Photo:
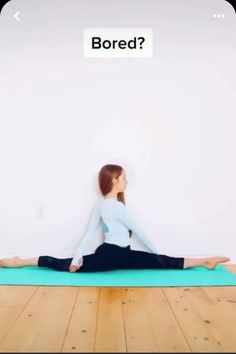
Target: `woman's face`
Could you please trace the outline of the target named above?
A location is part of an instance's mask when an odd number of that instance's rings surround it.
[[[122,170],[122,171],[121,175],[117,178],[117,181],[116,186],[118,194],[120,192],[124,192],[125,188],[126,190],[127,183],[125,170]]]

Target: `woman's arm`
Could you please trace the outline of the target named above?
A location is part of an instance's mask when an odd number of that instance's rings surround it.
[[[99,224],[101,218],[99,210],[99,202],[97,202],[93,208],[91,213],[88,227],[76,251],[71,263],[71,266],[78,266],[80,260],[80,265],[82,265],[81,260],[82,257],[86,248],[91,241],[96,231]]]
[[[148,249],[154,253],[158,254],[159,253],[156,246],[154,245],[143,230],[137,226],[129,212],[127,208],[124,204],[121,204],[120,213],[119,218],[122,223],[129,229],[135,233],[136,235]]]

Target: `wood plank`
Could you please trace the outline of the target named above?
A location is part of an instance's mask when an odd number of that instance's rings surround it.
[[[100,289],[99,307],[98,311],[97,326],[95,348],[95,352],[126,352],[126,345],[124,325],[123,311],[122,307],[121,298],[121,288],[111,287],[105,287]]]
[[[235,352],[236,348],[236,287],[232,287],[205,287],[204,290],[208,297],[209,296],[217,308],[217,310],[211,318],[211,323],[208,325],[211,326],[212,333],[219,338],[219,343],[222,348],[222,351]]]
[[[39,287],[11,329],[0,345],[0,351],[7,352],[32,352],[39,351],[56,352],[61,350],[64,340],[65,335],[70,319],[78,290],[76,287]]]
[[[143,288],[141,291],[145,293],[144,300],[145,300],[144,304],[147,310],[148,315],[150,320],[153,332],[155,336],[158,351],[163,352],[191,352],[190,347],[187,342],[175,317],[163,291],[161,288]]]
[[[78,295],[71,319],[62,349],[62,352],[93,352],[95,347],[96,328],[97,324],[97,318],[100,288],[92,287],[81,287],[79,291]]]
[[[185,352],[189,351],[200,352],[234,352],[236,348],[236,295],[236,287],[226,286],[213,287],[153,288],[97,288],[9,286],[0,286],[0,352],[61,352],[126,352]],[[228,269],[236,274],[236,265],[223,265]]]
[[[201,287],[179,287],[177,288],[165,288],[164,291],[175,315],[190,346],[192,351],[197,352],[203,351],[207,352],[211,351],[216,352],[221,352],[226,346],[226,344],[219,331],[225,326],[223,321],[220,328],[219,326],[217,333],[212,330],[212,325],[210,325],[215,318],[215,313],[219,312],[219,307],[209,298]]]
[[[125,328],[126,334],[127,348],[127,352],[155,352],[158,348],[158,344],[156,340],[155,335],[153,331],[152,325],[147,312],[146,305],[145,291],[143,291],[143,288],[122,288],[122,301],[124,312]]]
[[[124,314],[126,331],[127,345],[127,352],[151,352],[155,351],[162,352],[189,352],[190,348],[175,318],[171,309],[161,288],[125,288],[122,294],[124,309]]]
[[[2,341],[17,319],[30,299],[37,290],[38,286],[0,286],[0,342]]]

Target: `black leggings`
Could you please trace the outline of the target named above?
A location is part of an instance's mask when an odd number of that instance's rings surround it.
[[[118,269],[183,269],[184,259],[183,257],[174,257],[141,251],[131,250],[130,246],[122,247],[112,244],[106,243],[102,243],[93,254],[83,256],[83,265],[76,272],[87,272],[106,271]],[[49,256],[40,256],[38,262],[38,267],[46,267],[61,271],[69,271],[69,267],[73,258],[60,259]]]

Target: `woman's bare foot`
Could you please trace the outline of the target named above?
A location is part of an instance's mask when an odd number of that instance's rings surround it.
[[[20,267],[21,265],[21,258],[17,256],[15,257],[3,259],[0,259],[0,267],[7,267],[11,268],[11,267],[15,268],[16,267]]]
[[[208,257],[210,258],[206,258],[205,265],[208,269],[215,269],[216,265],[219,263],[224,263],[230,260],[230,258],[226,257]]]
[[[205,267],[211,270],[211,269],[215,269],[215,268],[218,263],[222,263],[226,262],[230,260],[230,258],[226,257],[208,257],[204,258],[184,258],[184,263],[183,267],[184,269],[188,268],[197,267]]]

